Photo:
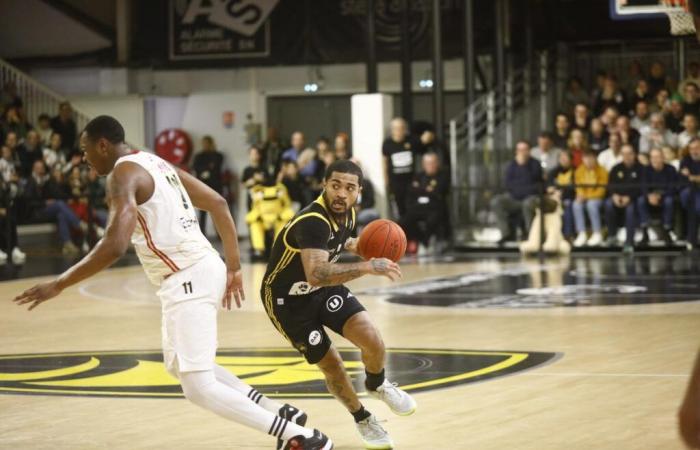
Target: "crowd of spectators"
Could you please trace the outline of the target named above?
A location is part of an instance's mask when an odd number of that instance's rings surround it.
[[[667,75],[663,64],[654,61],[647,69],[635,61],[621,83],[613,73],[599,72],[591,89],[586,89],[579,78],[569,79],[560,111],[555,118],[553,131],[540,132],[535,148],[525,141],[517,142],[514,159],[507,165],[504,182],[506,192],[492,198],[492,207],[503,242],[515,239],[519,228],[526,232],[539,204],[541,192],[560,203],[563,211],[562,232],[577,247],[622,244],[625,251],[633,251],[635,245],[650,243],[650,228],[657,224],[654,235],[669,245],[674,244],[680,231],[691,249],[697,245],[697,216],[700,212],[700,135],[699,131],[700,99],[700,63],[689,64],[685,78],[677,83]]]
[[[61,102],[56,115],[52,117],[45,113],[38,116],[36,124],[31,123],[25,115],[22,98],[18,97],[13,83],[8,83],[3,87],[0,102],[0,263],[10,258],[15,263],[22,263],[27,256],[17,245],[17,224],[50,222],[56,224],[63,254],[75,255],[88,249],[90,244],[102,235],[107,216],[104,181],[82,161],[82,156],[78,147],[78,132],[70,102]]]

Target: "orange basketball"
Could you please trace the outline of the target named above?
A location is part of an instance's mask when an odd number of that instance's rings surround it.
[[[397,263],[402,258],[406,250],[407,242],[405,234],[399,225],[390,220],[383,219],[379,219],[371,222],[364,228],[359,238],[358,247],[358,252],[364,259],[377,258],[388,258]]]

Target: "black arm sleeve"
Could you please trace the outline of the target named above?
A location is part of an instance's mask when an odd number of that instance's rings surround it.
[[[291,231],[297,242],[299,249],[305,249],[310,248],[317,249],[328,250],[328,241],[330,234],[330,228],[328,223],[316,216],[309,216],[298,221],[293,227]]]

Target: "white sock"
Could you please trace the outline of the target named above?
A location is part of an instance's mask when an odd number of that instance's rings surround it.
[[[281,418],[275,414],[264,409],[235,389],[217,380],[213,370],[186,372],[180,372],[179,376],[185,396],[193,403],[225,418],[281,439],[286,440],[299,435],[309,437],[313,436],[313,430],[298,425]]]
[[[277,414],[283,405],[265,396],[252,387],[241,380],[229,371],[222,367],[215,364],[214,367],[214,371],[217,381],[235,389],[246,396],[266,410],[273,413]]]

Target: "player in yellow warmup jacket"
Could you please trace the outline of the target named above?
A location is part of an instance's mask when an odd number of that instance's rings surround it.
[[[291,202],[286,188],[282,183],[271,185],[258,185],[251,188],[249,192],[252,200],[251,208],[246,217],[246,221],[249,227],[251,240],[251,244],[255,256],[261,256],[265,254],[266,250],[266,234],[270,231],[274,231],[272,242],[284,225],[294,216],[294,212],[291,207]]]

